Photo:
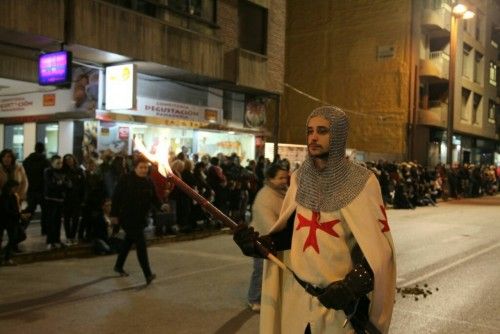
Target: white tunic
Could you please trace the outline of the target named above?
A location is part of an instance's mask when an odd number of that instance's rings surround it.
[[[323,212],[315,213],[295,202],[295,194],[297,190],[296,178],[293,174],[290,187],[285,198],[280,217],[271,231],[278,231],[284,228],[291,214],[296,210],[291,250],[278,255],[301,279],[320,287],[326,287],[332,282],[343,279],[352,268],[351,253],[352,248],[357,240],[373,272],[375,279],[374,290],[369,296],[372,301],[370,308],[370,320],[383,333],[387,332],[391,319],[395,290],[396,271],[394,257],[393,246],[377,179],[371,175],[361,194],[346,207],[334,212]],[[345,319],[344,312],[325,308],[316,297],[311,296],[298,284],[290,273],[281,271],[275,264],[266,261],[264,272],[261,311],[260,332],[264,334],[270,333],[303,334],[308,322],[313,333],[353,333],[351,326],[342,327]]]

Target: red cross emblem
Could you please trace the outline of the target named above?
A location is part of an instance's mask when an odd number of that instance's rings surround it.
[[[384,219],[378,219],[378,220],[383,226],[381,230],[381,232],[385,232],[390,231],[390,230],[386,213],[385,207],[382,205],[380,205],[380,208],[384,217]]]
[[[339,238],[339,235],[332,229],[336,224],[340,222],[340,220],[335,220],[319,224],[320,217],[320,213],[312,211],[312,219],[310,220],[307,219],[300,214],[298,214],[299,223],[295,230],[298,230],[303,227],[309,227],[309,233],[306,240],[304,244],[303,251],[305,251],[311,245],[317,253],[320,253],[316,235],[316,230],[319,229],[335,237]]]

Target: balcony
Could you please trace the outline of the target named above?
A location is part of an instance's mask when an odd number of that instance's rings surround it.
[[[451,19],[451,12],[449,8],[445,7],[442,7],[438,9],[434,9],[424,8],[422,12],[421,23],[423,29],[430,30],[443,30],[450,31]]]
[[[448,80],[449,76],[449,55],[442,51],[436,51],[430,52],[429,59],[420,59],[420,76],[433,78],[440,80]]]
[[[420,102],[419,108],[418,119],[418,123],[423,125],[427,125],[441,127],[445,127],[446,125],[448,108],[448,104],[440,100],[432,101],[424,101],[426,100]]]
[[[224,67],[225,79],[237,84],[237,85],[266,90],[267,86],[267,56],[259,54],[239,48],[237,48],[232,51],[226,53]]]
[[[215,38],[192,30],[177,26],[163,20],[156,19],[127,9],[104,2],[93,0],[73,0],[72,16],[70,21],[72,25],[71,29],[70,46],[77,53],[86,49],[91,49],[96,58],[94,61],[98,62],[99,50],[108,53],[124,56],[131,60],[149,62],[164,65],[186,71],[196,75],[217,79],[221,79],[223,75],[223,42]]]

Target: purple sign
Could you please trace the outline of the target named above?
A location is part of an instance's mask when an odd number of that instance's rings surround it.
[[[39,70],[38,80],[40,85],[62,85],[71,83],[71,52],[67,51],[58,51],[60,52],[49,53],[40,55],[38,64]]]

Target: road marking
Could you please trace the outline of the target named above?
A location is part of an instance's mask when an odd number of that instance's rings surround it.
[[[242,255],[237,256],[212,253],[189,250],[175,249],[171,249],[167,252],[172,253],[190,255],[192,255],[206,258],[217,259],[232,261],[239,261],[243,258],[246,258]]]
[[[471,321],[461,320],[455,319],[442,316],[431,315],[424,313],[413,311],[411,311],[404,309],[395,306],[398,312],[407,313],[415,315],[421,317],[425,317],[440,320],[442,320],[454,323],[458,323],[462,325],[466,325],[477,328],[478,327],[486,329],[498,330],[498,327],[495,327],[482,324],[475,323],[469,322]]]
[[[185,273],[170,276],[166,276],[156,280],[160,282],[166,281],[175,280],[176,280],[180,278],[184,278],[190,276],[198,275],[204,273],[215,271],[228,268],[230,267],[244,265],[248,265],[248,261],[241,261],[237,263],[233,263],[205,269],[193,271]]]
[[[496,248],[500,247],[500,242],[486,248],[476,252],[464,258],[460,259],[445,266],[439,268],[435,270],[422,275],[404,283],[401,287],[407,287],[414,284],[422,281],[436,275],[448,270],[470,260],[474,258],[490,251]]]

